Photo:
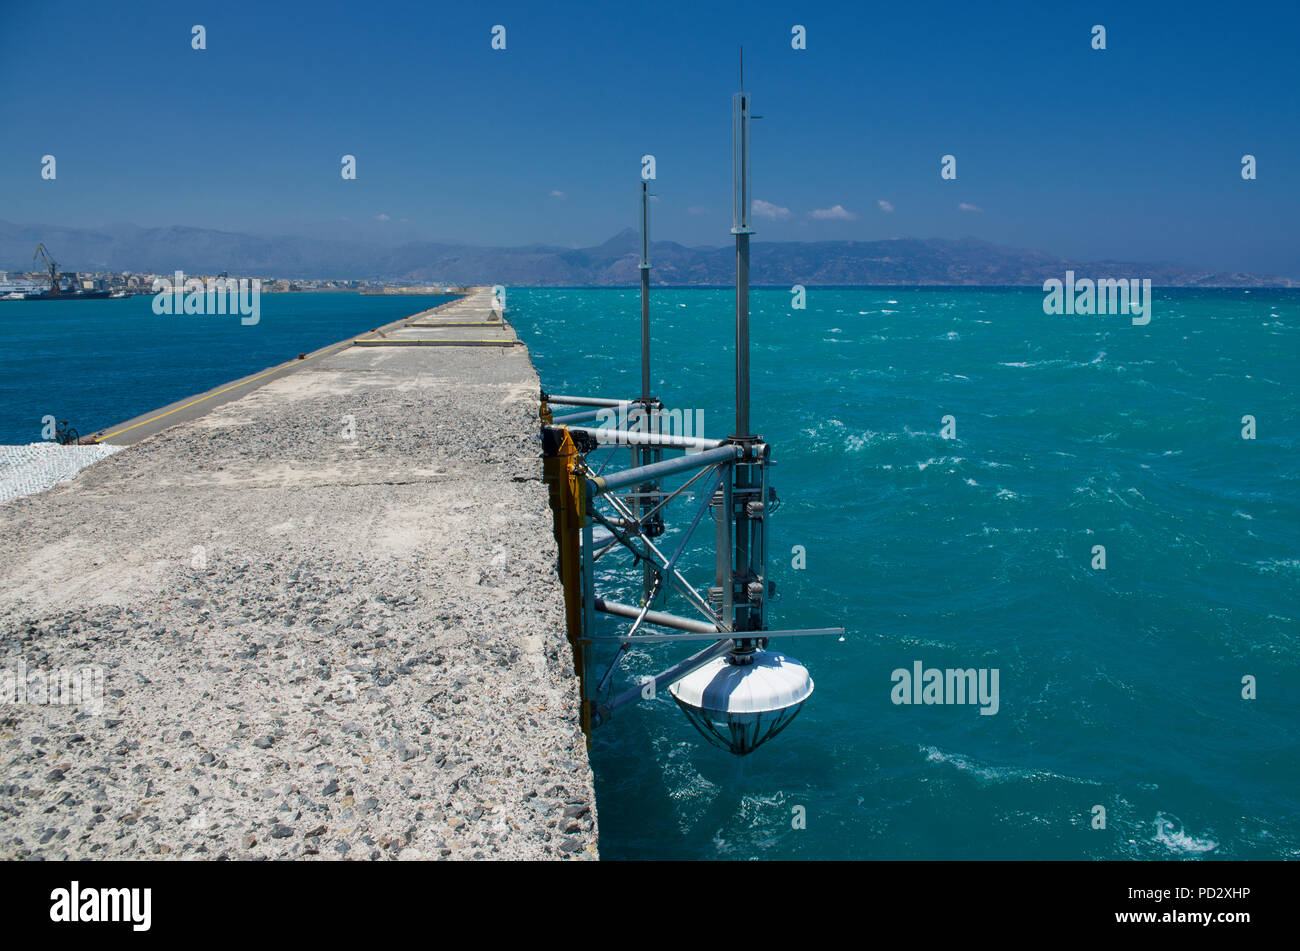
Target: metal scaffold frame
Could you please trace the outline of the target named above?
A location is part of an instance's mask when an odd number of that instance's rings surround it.
[[[739,668],[751,663],[773,637],[843,635],[843,628],[768,631],[765,608],[772,588],[767,576],[765,522],[780,503],[768,480],[771,447],[751,428],[749,385],[749,121],[749,96],[743,90],[733,96],[733,234],[736,240],[735,375],[735,432],[726,438],[662,434],[663,404],[651,394],[649,273],[650,258],[648,181],[640,182],[641,368],[639,398],[626,400],[541,393],[541,418],[562,580],[565,587],[568,631],[582,685],[584,730],[605,724],[625,705],[653,696],[720,658]],[[714,641],[651,678],[614,694],[610,686],[624,654],[633,644]],[[629,606],[596,592],[594,564],[619,547],[633,554],[633,566],[641,565],[641,604]],[[715,523],[713,585],[702,591],[689,581],[678,566],[705,514],[711,511]],[[673,552],[667,553],[654,541],[665,533],[665,511],[695,486],[700,500]],[[630,627],[615,636],[596,634],[596,613],[631,621]],[[686,617],[659,609],[670,589],[683,597],[698,616]],[[614,657],[599,678],[593,668],[593,648],[600,643],[619,645]],[[793,711],[763,737],[731,752],[747,752],[793,720]],[[624,447],[628,450],[629,467],[606,474],[605,470]],[[666,478],[690,473],[688,480],[671,491],[664,488]],[[597,469],[590,459],[602,448],[610,455]],[[613,427],[584,425],[615,414]],[[643,633],[648,624],[673,633]],[[710,742],[718,742],[691,717]]]

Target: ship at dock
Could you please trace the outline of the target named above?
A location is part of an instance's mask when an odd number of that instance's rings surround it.
[[[90,300],[108,299],[112,292],[79,279],[76,271],[59,271],[58,266],[42,242],[38,244],[32,262],[44,262],[45,273],[43,277],[24,276],[11,280],[5,273],[0,273],[0,299],[5,301]]]
[[[56,292],[48,290],[38,290],[34,292],[7,288],[5,284],[22,284],[26,282],[0,282],[0,301],[59,301],[82,300],[99,300],[108,299],[116,295],[108,291],[92,290],[79,290],[75,291],[62,289]],[[122,294],[117,296],[124,297],[128,295]]]

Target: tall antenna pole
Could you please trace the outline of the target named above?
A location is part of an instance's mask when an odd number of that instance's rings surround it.
[[[749,180],[749,124],[751,116],[748,96],[743,90],[743,53],[742,49],[742,90],[733,95],[733,232],[736,240],[736,430],[734,435],[741,438],[753,435],[750,430],[749,365],[749,272],[750,266],[751,204]]]
[[[649,318],[649,273],[651,266],[650,257],[649,218],[648,204],[649,198],[647,181],[642,178],[641,185],[640,223],[641,254],[640,265],[641,295],[641,398],[645,401],[650,400],[650,341]]]
[[[741,456],[729,464],[715,503],[717,528],[715,574],[717,615],[724,628],[736,634],[728,663],[744,665],[751,662],[754,651],[766,642],[754,633],[765,630],[764,605],[766,590],[763,535],[763,509],[765,505],[767,452],[750,425],[749,271],[750,267],[751,201],[749,177],[749,126],[752,108],[742,80],[741,90],[733,95],[733,231],[736,241],[736,429],[728,441],[744,450]]]

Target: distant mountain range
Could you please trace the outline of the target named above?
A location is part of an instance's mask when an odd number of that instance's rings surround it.
[[[627,228],[599,246],[577,249],[549,246],[489,247],[422,241],[394,245],[294,236],[270,237],[186,227],[144,228],[125,224],[102,230],[0,223],[0,269],[30,271],[35,244],[43,240],[65,270],[211,273],[290,278],[349,279],[466,284],[499,283],[518,286],[612,286],[638,283],[638,236]],[[1038,252],[1015,249],[971,239],[894,239],[878,241],[753,242],[752,281],[759,285],[1037,285],[1072,268],[1079,276],[1148,278],[1157,286],[1195,286],[1300,287],[1300,281],[1278,276],[1217,272],[1174,265],[1112,261],[1073,261]],[[727,285],[735,279],[734,247],[688,247],[675,242],[655,242],[652,249],[653,281],[661,285]]]

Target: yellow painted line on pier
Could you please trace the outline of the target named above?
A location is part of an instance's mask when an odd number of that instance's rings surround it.
[[[480,327],[494,327],[504,329],[509,326],[499,321],[462,321],[460,322],[414,322],[406,324],[407,327],[422,328],[434,328],[453,327],[457,328]]]
[[[356,340],[355,344],[359,346],[372,346],[376,347],[391,346],[485,346],[507,347],[519,345],[520,341],[512,338],[498,339],[461,339],[443,338],[439,339],[427,338],[393,338],[369,338]]]

